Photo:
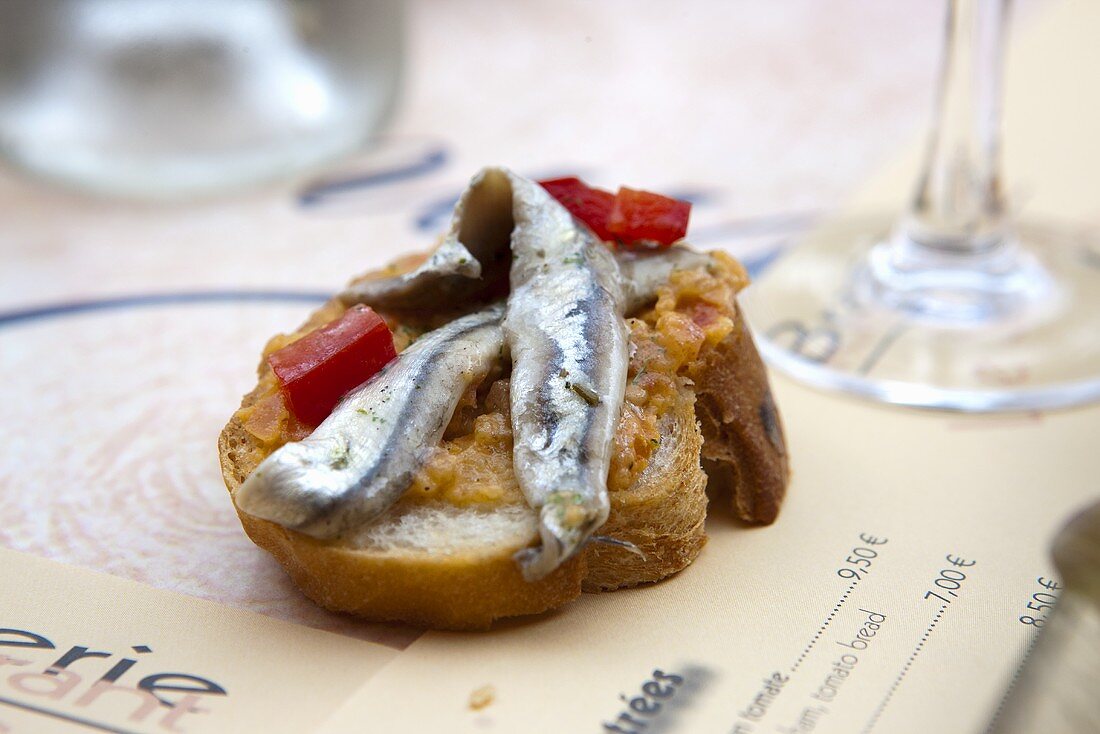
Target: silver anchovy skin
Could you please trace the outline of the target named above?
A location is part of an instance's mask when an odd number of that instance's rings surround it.
[[[247,513],[318,538],[333,538],[350,528],[372,520],[397,501],[410,485],[414,474],[440,440],[466,387],[481,381],[502,354],[503,340],[500,326],[505,307],[501,303],[449,323],[421,337],[371,379],[347,395],[313,433],[303,441],[286,444],[265,459],[240,487],[235,498],[239,507]]]
[[[575,554],[606,520],[610,511],[607,483],[612,447],[625,389],[628,358],[623,288],[614,256],[536,183],[510,174],[513,193],[513,217],[511,288],[504,325],[505,338],[514,360],[510,383],[515,475],[529,505],[539,513],[540,547],[521,550],[516,557],[526,580],[541,579]]]
[[[616,258],[622,276],[626,313],[632,313],[651,303],[656,296],[657,289],[666,283],[674,270],[704,268],[710,261],[710,256],[681,245],[677,245],[661,251],[640,253],[616,252]]]
[[[456,206],[449,231],[440,245],[425,262],[413,271],[399,276],[364,281],[351,285],[337,296],[346,305],[365,304],[378,308],[397,310],[411,310],[438,307],[440,303],[454,303],[483,294],[495,275],[505,275],[510,234],[513,226],[510,202],[511,192],[507,177],[498,169],[486,169],[473,178]]]
[[[407,309],[422,308],[440,303],[481,296],[489,284],[481,278],[480,262],[456,239],[446,239],[424,264],[408,274],[391,278],[363,282],[350,287],[339,296],[346,305],[361,303],[380,308]],[[667,281],[673,271],[703,267],[709,262],[709,256],[682,245],[677,245],[665,250],[637,253],[619,250],[614,253],[622,274],[626,314],[633,313],[652,302],[656,295],[656,289]],[[499,260],[499,251],[508,249],[507,241],[496,244],[496,249],[482,248],[479,257],[487,261]]]

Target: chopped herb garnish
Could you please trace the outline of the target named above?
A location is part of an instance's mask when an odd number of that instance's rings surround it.
[[[591,406],[599,405],[601,401],[598,395],[592,390],[586,386],[571,382],[566,382],[566,386],[582,398]]]
[[[341,470],[347,468],[349,461],[349,445],[345,443],[341,445],[333,447],[330,454],[329,461],[330,468],[334,470]]]

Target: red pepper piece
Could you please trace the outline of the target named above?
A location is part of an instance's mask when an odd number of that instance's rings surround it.
[[[691,203],[648,192],[621,187],[615,197],[607,224],[607,230],[629,247],[651,242],[665,248],[686,235],[691,207]]]
[[[616,238],[607,230],[607,223],[615,197],[609,192],[587,186],[583,181],[575,177],[568,177],[538,182],[575,217],[588,225],[601,240],[612,241]]]
[[[392,335],[382,318],[369,307],[358,305],[349,309],[339,318],[271,354],[267,360],[278,379],[290,410],[298,420],[313,426],[322,422],[346,393],[366,381],[396,356]]]

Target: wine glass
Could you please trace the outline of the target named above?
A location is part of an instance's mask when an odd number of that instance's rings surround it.
[[[949,0],[945,51],[939,86],[937,115],[910,207],[902,217],[852,219],[830,223],[778,262],[746,293],[745,306],[766,360],[782,371],[807,383],[897,404],[967,411],[1027,410],[1062,407],[1100,398],[1100,246],[1070,229],[1015,222],[1005,203],[1000,170],[1001,75],[1008,0]]]

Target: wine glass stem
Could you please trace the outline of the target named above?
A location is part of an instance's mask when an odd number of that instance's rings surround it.
[[[1005,241],[1005,223],[1000,168],[1001,87],[1004,39],[1009,0],[949,0],[945,51],[942,64],[936,113],[922,172],[906,219],[902,226],[907,239],[915,245],[953,253],[974,255],[996,248]]]

